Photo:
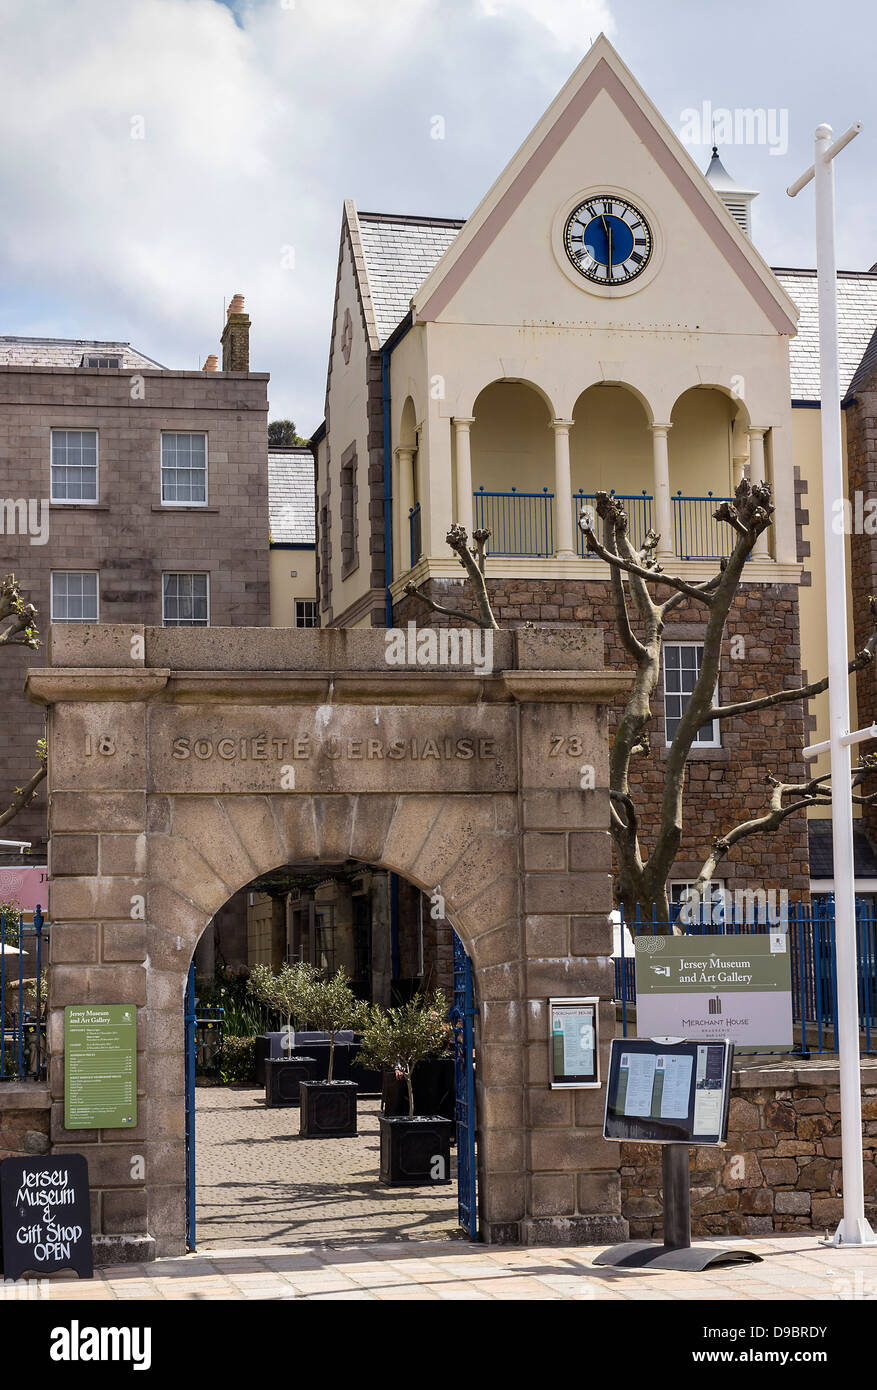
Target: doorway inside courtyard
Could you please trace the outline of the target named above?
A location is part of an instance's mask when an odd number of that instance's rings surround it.
[[[251,1247],[334,1245],[473,1238],[477,1231],[475,1128],[475,1001],[470,960],[444,912],[440,895],[429,896],[399,875],[353,860],[333,863],[289,863],[257,878],[231,897],[209,923],[195,950],[185,1002],[187,1053],[187,1245],[199,1251]],[[378,1069],[361,1064],[358,1032],[340,1032],[333,1048],[333,1075],[357,1085],[356,1134],[315,1138],[302,1133],[300,1104],[288,1103],[296,1085],[280,1096],[265,1072],[274,1065],[309,1055],[314,1079],[324,1080],[328,1065],[329,1036],[299,1028],[290,1044],[282,1018],[253,995],[248,979],[255,966],[274,972],[299,962],[313,966],[329,979],[342,969],[359,1001],[387,1010],[439,990],[446,1002],[448,1026],[446,1054],[420,1063],[412,1075],[416,1115],[436,1114],[452,1122],[448,1170],[435,1182],[389,1185],[381,1178],[381,1116],[408,1115],[407,1086],[391,1067]]]

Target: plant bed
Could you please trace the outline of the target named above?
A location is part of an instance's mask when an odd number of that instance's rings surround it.
[[[300,1138],[313,1138],[354,1137],[357,1133],[357,1100],[358,1088],[355,1083],[347,1080],[312,1080],[300,1082]]]
[[[451,1180],[450,1147],[453,1122],[439,1116],[392,1116],[380,1115],[380,1182],[391,1186],[448,1185]]]
[[[308,1057],[296,1057],[292,1059],[267,1059],[265,1065],[266,1084],[265,1103],[267,1107],[295,1106],[300,1104],[300,1084],[313,1079],[315,1059]]]

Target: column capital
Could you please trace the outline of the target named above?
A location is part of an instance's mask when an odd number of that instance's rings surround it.
[[[649,425],[649,428],[653,434],[666,434],[672,427],[672,423],[668,422],[664,423],[656,422]]]
[[[415,446],[407,446],[397,445],[394,450],[394,455],[397,459],[406,458],[412,458],[416,450]]]
[[[468,429],[475,421],[475,417],[454,416],[452,417],[455,428],[464,428]]]
[[[747,436],[751,439],[753,437],[762,437],[769,431],[769,427],[748,426],[746,429]]]
[[[550,427],[555,431],[568,431],[573,425],[575,421],[561,418],[555,418],[550,423]]]

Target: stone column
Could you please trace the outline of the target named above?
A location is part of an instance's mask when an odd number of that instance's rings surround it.
[[[759,483],[769,481],[767,475],[765,453],[765,436],[768,430],[758,427],[752,427],[747,430],[749,441],[750,481],[753,485]],[[765,530],[759,537],[753,551],[753,556],[765,559],[769,557],[769,531]]]
[[[456,469],[455,477],[456,487],[456,521],[466,529],[467,533],[471,538],[473,526],[473,496],[470,441],[470,427],[475,417],[454,417]]]
[[[397,565],[396,574],[403,574],[411,567],[410,544],[410,526],[409,513],[414,504],[413,467],[414,449],[400,447],[395,450],[396,494],[398,501],[398,511],[397,534],[398,539],[396,561]]]
[[[31,669],[26,688],[30,700],[49,705],[51,905],[48,1039],[52,1153],[82,1152],[87,1157],[92,1201],[92,1233],[97,1264],[152,1259],[156,1253],[181,1253],[185,1217],[183,1188],[185,1103],[182,1070],[182,986],[189,957],[170,949],[178,962],[171,999],[149,935],[147,889],[146,701],[165,687],[168,673],[143,670],[143,628],[118,626],[88,629],[88,665],[105,668],[86,694],[69,672]],[[130,1128],[65,1129],[64,1083],[65,1005],[134,1005],[137,1024],[137,1116]],[[59,664],[59,648],[71,649],[71,666],[77,666],[77,632],[74,628],[52,639],[52,658]],[[176,1048],[174,1060],[157,1055]],[[147,1086],[147,1053],[153,1081]]]
[[[573,509],[569,441],[569,431],[573,424],[572,420],[556,419],[550,424],[554,434],[555,478],[554,482],[555,502],[554,522],[555,528],[555,553],[558,558],[575,559],[576,553],[573,526]]]
[[[520,809],[522,833],[524,1074],[525,1122],[528,1132],[526,1209],[521,1225],[521,1240],[528,1244],[615,1242],[627,1238],[627,1224],[621,1215],[620,1146],[601,1138],[609,1042],[615,1030],[611,911],[611,845],[609,832],[607,707],[629,680],[602,667],[602,641],[598,633],[576,634],[576,642],[559,642],[553,632],[516,632],[518,669],[503,676],[519,705],[521,762]],[[550,1087],[549,997],[599,997],[600,1088],[565,1090]]]
[[[668,442],[668,435],[671,425],[666,423],[656,423],[651,426],[653,454],[653,477],[654,511],[652,521],[653,529],[661,535],[657,554],[665,559],[673,556],[675,548],[670,488]]]

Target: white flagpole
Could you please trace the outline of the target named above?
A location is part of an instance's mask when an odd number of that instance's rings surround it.
[[[833,158],[862,128],[858,122],[833,144],[831,127],[820,124],[815,133],[814,165],[786,191],[793,197],[813,178],[815,186],[816,244],[820,354],[822,464],[828,634],[829,743],[832,796],[837,996],[837,1030],[840,1084],[843,1216],[834,1237],[834,1245],[852,1246],[876,1244],[877,1239],[864,1214],[864,1199],[852,806],[845,552],[844,528],[833,525],[838,503],[845,495],[841,428],[837,314],[837,287]]]

